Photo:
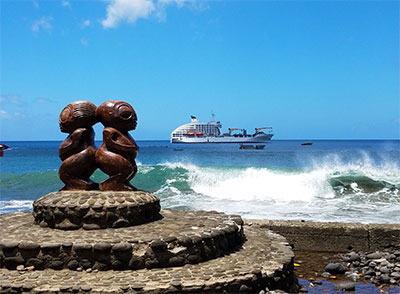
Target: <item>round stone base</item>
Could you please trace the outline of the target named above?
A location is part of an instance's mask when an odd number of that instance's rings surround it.
[[[115,271],[101,271],[91,268],[84,268],[79,271],[64,270],[48,270],[38,271],[23,267],[20,271],[4,269],[0,269],[0,293],[94,293],[206,293],[258,293],[266,288],[270,290],[279,289],[289,293],[298,293],[297,280],[294,273],[293,259],[294,255],[285,238],[270,231],[254,226],[249,227],[245,226],[247,240],[240,249],[217,259],[210,260],[199,264],[189,264],[182,267],[177,267],[131,270],[121,272]]]
[[[0,214],[0,237],[0,266],[12,270],[22,267],[33,267],[37,270],[50,269],[68,269],[72,270],[92,268],[102,271],[109,270],[134,270],[144,268],[155,268],[181,266],[188,264],[194,264],[225,255],[240,247],[244,241],[244,235],[242,227],[242,219],[238,216],[215,212],[198,211],[194,212],[163,210],[161,219],[145,224],[121,228],[88,231],[81,228],[73,231],[59,230],[34,225],[32,216],[29,212],[23,213]]]
[[[36,200],[33,204],[33,214],[35,223],[43,227],[47,227],[65,230],[73,230],[81,228],[89,230],[98,229],[126,227],[146,223],[159,218],[160,205],[159,200],[156,196],[148,192],[142,191],[131,191],[127,192],[113,191],[60,191],[48,194]]]

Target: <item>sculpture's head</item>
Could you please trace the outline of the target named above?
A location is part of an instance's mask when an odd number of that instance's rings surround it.
[[[106,127],[112,127],[124,131],[135,130],[137,125],[137,116],[135,111],[132,106],[128,103],[123,101],[117,100],[111,100],[103,103],[97,108],[96,113],[100,120],[102,124]]]
[[[96,114],[96,106],[92,103],[88,101],[76,101],[67,105],[62,111],[59,118],[59,124],[61,132],[70,133],[79,128],[86,127],[90,127],[99,121],[98,120]]]

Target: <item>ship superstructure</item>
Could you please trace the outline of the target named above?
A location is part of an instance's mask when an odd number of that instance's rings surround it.
[[[171,143],[257,143],[269,141],[273,136],[272,127],[255,128],[255,134],[248,134],[245,129],[232,128],[228,129],[228,133],[222,133],[222,123],[214,120],[214,115],[212,115],[212,120],[207,123],[200,122],[195,116],[191,116],[191,122],[178,127],[171,134]],[[266,133],[261,130],[267,130],[267,133]],[[235,132],[239,130],[239,133]]]

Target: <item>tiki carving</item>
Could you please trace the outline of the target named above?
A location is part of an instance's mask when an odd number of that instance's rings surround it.
[[[130,135],[128,131],[136,129],[137,121],[137,116],[132,106],[126,102],[117,100],[111,100],[105,102],[98,107],[96,113],[100,121],[105,127],[103,131],[103,142],[96,153],[96,166],[110,177],[100,184],[100,190],[105,191],[111,190],[118,191],[133,191],[137,189],[130,184],[130,180],[134,177],[137,172],[137,168],[135,160],[139,149],[135,141]]]
[[[96,163],[95,158],[96,148],[94,144],[94,132],[92,126],[97,122],[96,113],[96,106],[92,103],[88,101],[75,101],[65,107],[60,114],[59,122],[60,130],[65,133],[69,133],[68,137],[63,141],[59,149],[59,156],[62,161],[59,171],[59,176],[65,185],[61,190],[91,190],[98,189],[98,185],[89,179],[96,169]]]

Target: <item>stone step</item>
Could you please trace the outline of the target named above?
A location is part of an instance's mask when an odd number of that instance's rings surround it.
[[[22,265],[26,267],[33,266],[38,270],[47,269],[68,269],[89,268],[101,270],[135,270],[143,268],[156,268],[176,266],[198,263],[227,254],[242,244],[244,240],[244,235],[242,227],[243,222],[240,216],[226,214],[217,212],[197,211],[192,212],[161,210],[162,219],[141,225],[121,228],[110,228],[98,230],[88,230],[82,229],[66,231],[35,225],[31,213],[16,213],[0,215],[0,234],[2,238],[0,242],[0,267],[5,267],[12,270]]]
[[[285,238],[270,231],[256,226],[245,226],[247,240],[241,248],[225,256],[197,264],[187,264],[181,267],[176,267],[118,271],[100,271],[89,269],[81,271],[61,270],[53,270],[49,269],[40,271],[32,270],[16,270],[0,269],[0,284],[2,293],[22,293],[26,292],[41,293],[84,293],[88,292],[95,293],[150,293],[193,292],[202,293],[229,292],[233,293],[244,292],[254,293],[266,288],[284,290],[292,293],[297,290],[297,282],[293,268],[293,253]]]

